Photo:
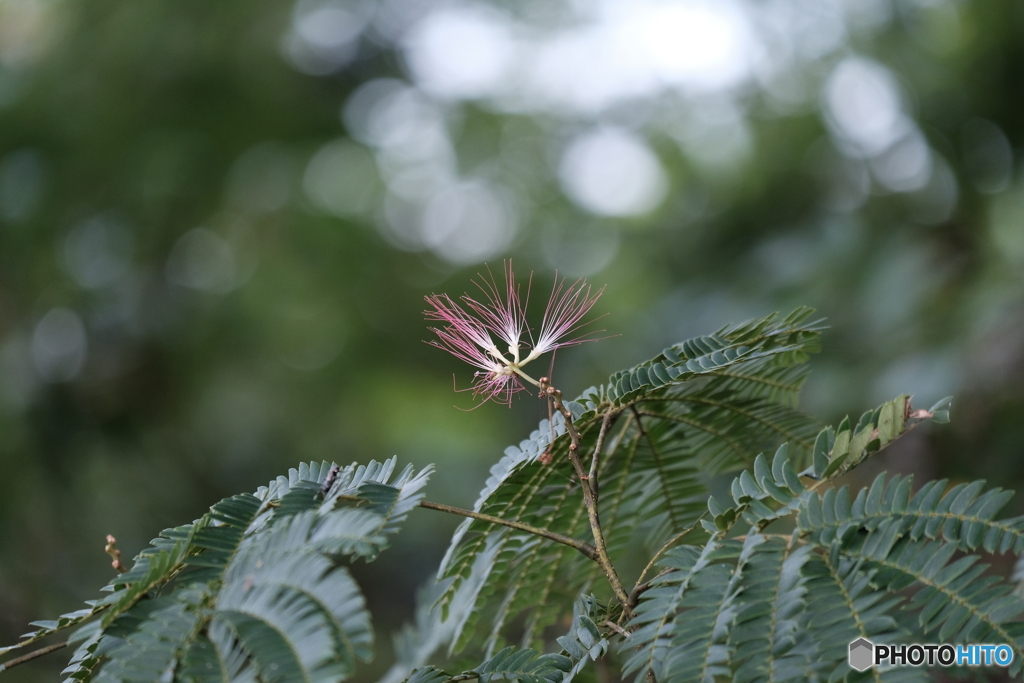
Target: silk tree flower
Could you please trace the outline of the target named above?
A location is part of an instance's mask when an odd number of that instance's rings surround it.
[[[525,319],[530,287],[524,300],[509,262],[504,266],[505,287],[503,292],[490,273],[474,282],[483,294],[482,301],[463,294],[460,304],[444,294],[435,294],[424,297],[430,307],[425,313],[427,319],[442,325],[430,328],[438,338],[427,343],[448,352],[477,369],[471,391],[485,402],[489,399],[508,406],[514,393],[527,389],[523,381],[539,387],[539,382],[524,372],[522,367],[550,351],[594,340],[588,333],[571,337],[591,322],[581,322],[603,293],[603,288],[594,292],[583,278],[566,287],[565,280],[555,280],[536,342]],[[499,348],[496,338],[504,348]]]

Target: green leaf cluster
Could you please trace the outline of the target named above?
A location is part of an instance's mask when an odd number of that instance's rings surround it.
[[[1011,675],[1024,671],[1024,600],[978,554],[1023,554],[1024,517],[998,518],[1012,493],[977,482],[928,481],[915,490],[912,478],[883,472],[868,487],[852,487],[846,474],[923,422],[947,420],[949,399],[921,411],[904,394],[835,427],[820,428],[795,408],[810,354],[818,349],[821,326],[802,308],[788,316],[773,315],[679,344],[565,404],[572,422],[544,423],[496,464],[474,508],[453,536],[436,585],[423,591],[415,622],[396,639],[397,660],[382,682],[459,683],[466,680],[565,683],[590,676],[589,663],[616,667],[621,676],[661,683],[924,680],[927,670],[911,667],[855,672],[847,665],[847,646],[860,637],[879,644],[903,642],[1006,643],[1015,651]],[[288,682],[345,680],[373,654],[371,615],[345,563],[375,560],[420,498],[431,469],[397,473],[393,459],[367,466],[307,463],[255,491],[225,499],[194,523],[166,530],[85,609],[43,623],[0,656],[72,627],[68,681]],[[570,446],[587,467],[595,501],[589,510],[569,458]],[[462,664],[444,669],[434,659],[446,644],[448,657],[462,656]],[[613,577],[626,587],[613,592]]]
[[[325,462],[304,464],[253,493],[223,499],[192,524],[166,530],[137,557],[131,569],[110,582],[107,596],[54,622],[39,622],[35,631],[4,652],[30,644],[58,630],[78,626],[68,642],[76,648],[66,673],[69,681],[128,682],[178,681],[196,683],[227,681],[341,681],[353,675],[357,664],[372,657],[373,631],[362,593],[344,564],[359,558],[371,562],[389,543],[389,538],[421,498],[431,468],[416,473],[409,466],[395,476],[396,459],[342,468]]]
[[[947,422],[949,398],[926,410],[914,409],[904,394],[860,416],[820,430],[795,408],[809,355],[818,349],[821,326],[803,308],[788,316],[771,316],[679,344],[567,403],[581,437],[583,462],[596,458],[600,513],[612,560],[634,587],[635,605],[617,605],[594,564],[572,548],[482,520],[466,520],[455,536],[440,573],[448,587],[438,602],[451,633],[450,653],[474,646],[489,655],[517,636],[522,647],[538,646],[544,629],[564,618],[571,596],[595,591],[608,605],[599,621],[624,674],[661,681],[765,681],[921,678],[923,670],[903,669],[857,674],[846,663],[848,643],[862,636],[877,642],[1005,642],[1015,648],[1014,675],[1023,667],[1018,617],[1024,609],[1009,585],[969,551],[1021,553],[1022,519],[995,519],[1011,495],[999,489],[983,492],[984,481],[949,487],[947,481],[929,482],[914,493],[911,478],[881,474],[872,486],[853,493],[839,479],[923,421]],[[569,439],[563,428],[542,423],[529,439],[507,450],[481,493],[475,510],[591,541],[590,529],[567,458]],[[648,564],[639,574],[629,568],[639,556]]]
[[[588,457],[600,441],[598,477],[602,524],[606,527],[613,562],[636,555],[636,538],[642,539],[648,555],[671,538],[690,529],[706,509],[710,482],[718,475],[749,465],[760,450],[787,441],[795,454],[807,458],[818,430],[813,421],[795,410],[799,389],[807,375],[804,363],[819,347],[821,326],[809,309],[800,309],[785,317],[775,315],[677,344],[648,361],[613,376],[607,385],[587,390],[577,401],[569,402]],[[517,617],[525,619],[525,645],[566,612],[574,597],[596,583],[598,575],[592,564],[569,548],[539,542],[536,537],[468,519],[456,532],[440,574],[453,579],[440,602],[455,625],[452,650],[462,649],[483,619],[488,622],[487,652],[503,643],[502,630]],[[474,509],[478,512],[513,519],[573,537],[586,537],[588,524],[567,457],[569,440],[560,424],[553,430],[545,420],[529,438],[511,448],[495,467]],[[553,457],[549,466],[541,456],[547,452]]]

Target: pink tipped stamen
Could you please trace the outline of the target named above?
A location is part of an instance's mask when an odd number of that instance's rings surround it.
[[[511,354],[518,360],[518,351],[525,326],[525,306],[520,298],[519,287],[516,283],[511,261],[507,261],[504,265],[505,289],[503,294],[488,268],[488,277],[481,276],[473,282],[484,295],[487,303],[482,303],[465,294],[462,299],[480,319],[487,328],[506,343]]]
[[[435,310],[428,310],[424,312],[426,319],[444,323],[451,334],[461,340],[485,350],[497,359],[501,359],[501,353],[491,338],[486,326],[480,321],[473,317],[461,307],[446,295],[431,295],[424,298]]]
[[[431,345],[446,351],[467,363],[486,372],[496,372],[501,370],[504,366],[500,364],[487,352],[468,339],[453,327],[443,328],[429,328],[436,334],[438,339],[427,343]]]
[[[549,302],[544,315],[538,340],[529,357],[531,359],[557,348],[574,345],[595,340],[586,338],[586,334],[576,338],[566,340],[562,339],[590,323],[580,323],[581,319],[589,312],[603,293],[603,287],[591,296],[591,287],[587,285],[585,280],[579,279],[563,292],[564,280],[555,282]]]

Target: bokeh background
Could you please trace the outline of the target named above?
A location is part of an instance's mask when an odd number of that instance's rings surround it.
[[[467,0],[219,0],[0,0],[0,642],[11,643],[30,621],[74,609],[112,574],[102,541],[111,532],[129,557],[162,528],[191,520],[223,496],[253,489],[302,460],[363,461],[388,457],[440,468],[427,494],[436,501],[468,506],[505,445],[520,440],[545,412],[533,398],[465,413],[472,399],[452,392],[452,374],[467,386],[471,370],[427,345],[422,297],[430,292],[462,293],[483,264],[513,257],[521,275],[533,270],[536,303],[557,273],[608,287],[596,310],[611,338],[559,354],[554,378],[571,395],[674,342],[742,319],[807,304],[831,322],[802,406],[825,421],[861,411],[906,390],[920,407],[955,393],[952,425],[917,431],[881,463],[902,471],[1024,487],[1024,5],[1014,0]],[[421,510],[383,559],[358,571],[374,611],[382,654],[363,676],[370,680],[388,664],[388,633],[410,615],[414,589],[432,574],[456,520]],[[56,680],[63,652],[4,674],[14,682]]]

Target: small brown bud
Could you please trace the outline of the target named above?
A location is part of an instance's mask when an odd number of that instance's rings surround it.
[[[116,547],[116,538],[112,535],[106,535],[106,544],[104,551],[113,559],[111,566],[120,573],[125,573],[127,570],[121,561],[121,552]]]

